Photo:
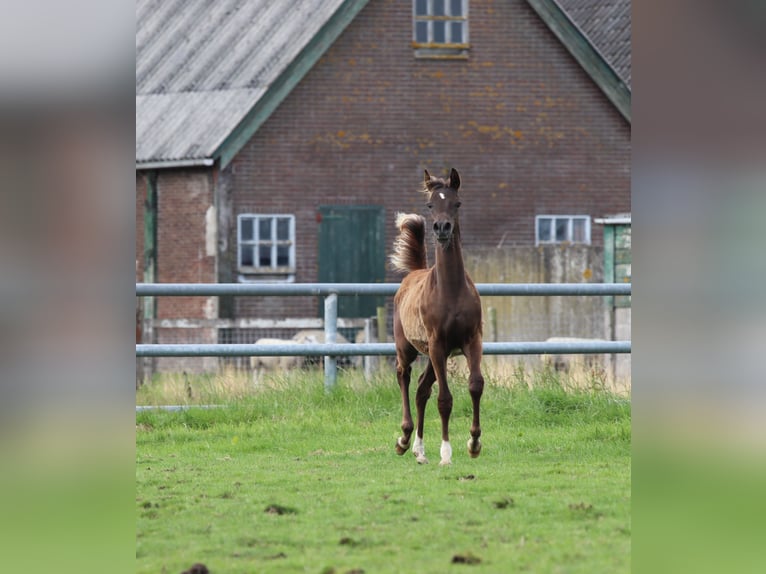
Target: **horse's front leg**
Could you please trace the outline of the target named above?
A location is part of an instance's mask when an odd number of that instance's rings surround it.
[[[437,344],[431,344],[429,341],[430,358],[438,384],[439,392],[437,400],[442,426],[442,440],[440,450],[440,454],[441,458],[440,465],[451,465],[452,449],[449,440],[449,421],[451,414],[453,403],[453,398],[447,384],[446,371],[446,364],[447,356],[446,352],[442,350],[442,346]]]
[[[413,446],[413,452],[419,464],[424,464],[428,463],[425,453],[423,438],[424,436],[424,421],[426,404],[430,397],[435,376],[432,364],[429,359],[427,366],[420,377],[416,394],[417,424],[416,437]]]
[[[483,391],[484,383],[484,379],[481,373],[482,345],[481,337],[475,337],[469,344],[464,347],[463,351],[469,367],[469,392],[472,398],[473,410],[473,420],[470,431],[471,438],[469,438],[467,445],[469,454],[473,459],[480,455],[482,445],[480,439],[481,434],[480,417],[480,402]]]

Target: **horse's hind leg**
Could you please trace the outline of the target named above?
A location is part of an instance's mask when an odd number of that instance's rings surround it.
[[[426,368],[421,375],[418,382],[418,386],[416,394],[417,424],[416,437],[413,446],[413,453],[420,464],[429,463],[425,456],[423,439],[424,433],[424,417],[426,405],[431,394],[433,384],[436,380],[435,375],[431,361],[429,360]]]
[[[476,337],[472,342],[463,349],[465,355],[469,366],[469,392],[471,396],[473,405],[473,420],[470,431],[471,438],[468,441],[467,445],[469,454],[473,459],[480,455],[482,445],[480,439],[481,434],[480,419],[480,402],[483,391],[484,383],[484,379],[480,370],[482,355],[482,342],[480,337]]]
[[[409,449],[411,436],[414,428],[410,407],[409,394],[409,388],[411,372],[411,364],[417,356],[417,351],[412,347],[408,345],[406,349],[397,349],[397,362],[396,366],[397,374],[397,378],[400,388],[402,396],[402,422],[401,427],[403,435],[397,439],[396,446],[396,450],[397,454],[402,455]]]

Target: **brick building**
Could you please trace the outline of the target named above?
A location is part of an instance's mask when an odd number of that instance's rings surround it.
[[[136,280],[157,282],[318,281],[396,281],[385,260],[394,236],[394,214],[399,211],[424,211],[418,190],[424,169],[443,175],[453,166],[461,173],[464,202],[461,218],[464,248],[584,243],[599,246],[604,239],[593,219],[630,210],[630,1],[577,0],[443,0],[295,1],[229,0],[213,3],[197,0],[180,3],[137,3]],[[312,298],[161,298],[145,312],[156,317],[214,320],[259,317],[317,316],[317,301]],[[366,314],[365,304],[348,303],[347,315]]]

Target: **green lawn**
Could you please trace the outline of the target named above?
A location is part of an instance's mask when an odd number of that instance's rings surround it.
[[[401,419],[399,391],[391,375],[369,385],[354,373],[343,374],[333,394],[324,393],[321,374],[307,373],[281,380],[272,388],[249,393],[214,378],[192,380],[192,400],[226,405],[210,409],[192,408],[182,412],[144,412],[136,414],[136,572],[178,573],[201,561],[215,574],[255,572],[500,572],[630,572],[631,543],[630,490],[631,451],[630,400],[599,389],[569,390],[554,373],[542,372],[528,381],[488,381],[482,403],[482,455],[471,460],[465,448],[472,411],[465,381],[456,376],[451,385],[454,401],[451,428],[453,465],[439,467],[440,424],[434,395],[426,414],[425,447],[432,464],[419,466],[410,452],[399,458],[394,449]],[[138,403],[162,403],[173,384],[158,380],[139,391]]]

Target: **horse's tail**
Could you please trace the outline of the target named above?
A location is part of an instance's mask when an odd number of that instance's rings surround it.
[[[408,273],[415,270],[427,268],[427,253],[425,245],[425,220],[421,215],[399,213],[396,217],[396,226],[400,231],[394,243],[394,251],[390,258],[392,267],[396,270]]]

